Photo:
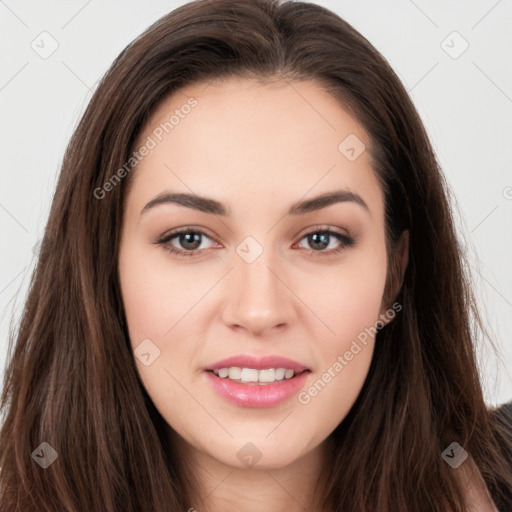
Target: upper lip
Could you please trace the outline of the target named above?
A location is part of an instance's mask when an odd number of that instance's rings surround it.
[[[210,370],[234,367],[258,369],[280,368],[291,369],[298,373],[308,369],[307,367],[295,361],[288,358],[275,355],[270,355],[259,358],[246,354],[231,357],[218,361],[206,367],[205,370]]]

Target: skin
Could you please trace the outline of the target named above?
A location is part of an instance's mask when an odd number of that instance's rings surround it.
[[[132,347],[149,338],[160,354],[147,366],[135,358],[140,377],[153,402],[177,437],[179,449],[188,456],[203,492],[191,506],[201,510],[287,511],[319,509],[319,495],[313,491],[316,476],[328,460],[330,434],[349,412],[367,376],[375,343],[371,337],[359,353],[305,406],[294,397],[276,406],[264,408],[240,407],[225,400],[210,387],[203,370],[206,365],[236,354],[283,355],[306,365],[311,371],[303,389],[307,389],[348,350],[360,332],[376,323],[390,306],[382,304],[387,268],[384,223],[384,198],[371,165],[369,150],[351,162],[337,149],[340,142],[353,133],[369,148],[369,135],[336,101],[313,82],[273,82],[263,85],[245,79],[233,78],[208,84],[193,84],[173,94],[157,109],[136,141],[139,148],[156,127],[194,96],[199,103],[136,166],[125,202],[119,257],[120,282]],[[230,216],[213,215],[176,204],[163,204],[140,213],[148,202],[164,191],[191,193],[215,199],[225,204]],[[342,188],[358,194],[368,206],[368,210],[353,202],[337,203],[302,216],[285,215],[293,203]],[[197,254],[183,258],[172,254],[155,242],[164,235],[185,225],[206,232],[192,250],[184,237],[175,237],[166,245]],[[317,232],[327,228],[355,237],[355,244],[334,255],[332,250],[344,245],[331,235],[325,248],[318,249],[306,235]],[[250,264],[236,252],[247,236],[253,237],[263,252]],[[254,467],[247,467],[236,455],[250,441],[262,455]],[[403,269],[407,264],[407,238],[399,255]]]

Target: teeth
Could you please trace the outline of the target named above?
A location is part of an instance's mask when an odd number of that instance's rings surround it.
[[[285,377],[287,379],[291,378],[292,376],[293,378],[294,372],[293,370],[286,369],[288,370],[285,370],[284,378]]]
[[[240,380],[243,382],[258,382],[259,378],[259,371],[255,369],[243,368],[241,369],[241,373]]]
[[[279,368],[272,368],[260,370],[249,368],[230,367],[232,368],[222,368],[213,370],[214,374],[222,378],[228,378],[231,380],[238,380],[244,383],[252,382],[269,383],[291,378],[295,375],[295,371],[291,369]]]
[[[228,369],[229,374],[229,378],[233,380],[239,380],[241,377],[241,368],[233,367]]]
[[[228,377],[229,373],[229,369],[227,368],[221,368],[223,369],[219,369],[218,372],[219,377],[224,378]]]
[[[273,382],[276,380],[275,377],[275,369],[265,369],[263,370],[259,370],[258,376],[258,380],[261,382]]]

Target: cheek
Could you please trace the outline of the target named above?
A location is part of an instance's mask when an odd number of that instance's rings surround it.
[[[194,347],[189,343],[173,343],[173,340],[186,339],[186,316],[198,294],[180,278],[180,273],[164,267],[156,261],[149,261],[152,254],[138,250],[134,247],[127,247],[120,253],[119,268],[119,275],[122,297],[131,345],[137,370],[144,386],[156,407],[163,413],[167,420],[179,421],[179,415],[172,412],[178,410],[185,414],[190,404],[183,400],[181,389],[177,382],[185,382],[189,368],[189,363],[193,356]],[[179,404],[179,407],[169,410],[169,404]]]
[[[385,281],[385,276],[373,275],[368,274],[360,276],[356,274],[345,276],[335,291],[328,293],[323,300],[325,301],[324,310],[327,315],[328,321],[337,338],[343,340],[357,336],[364,328],[374,324],[378,318]]]
[[[387,262],[385,248],[380,246],[371,251],[359,252],[356,257],[351,257],[337,267],[324,270],[308,277],[306,286],[303,293],[307,293],[308,299],[311,308],[326,325],[324,327],[326,335],[321,338],[327,340],[326,349],[329,354],[329,347],[343,346],[350,339],[354,338],[367,327],[374,326],[381,312],[381,304],[386,282],[386,266]]]
[[[374,344],[372,339],[363,343],[355,339],[347,343],[338,344],[338,348],[327,361],[324,367],[317,371],[306,387],[298,394],[297,399],[304,409],[307,418],[313,425],[313,429],[320,432],[326,437],[346,416],[359,395],[368,374],[373,352]]]
[[[310,383],[296,398],[307,410],[319,412],[313,416],[321,416],[323,426],[319,427],[328,433],[343,420],[356,400],[367,377],[374,350],[376,327],[380,304],[380,294],[376,292],[376,288],[367,289],[360,286],[355,293],[350,293],[350,287],[325,297],[324,311],[325,315],[323,319],[333,333],[323,329],[324,334],[316,337],[316,346],[319,363],[316,367]],[[337,306],[326,306],[333,303]]]
[[[127,247],[120,253],[119,268],[121,290],[124,307],[132,345],[136,346],[143,338],[163,339],[173,326],[193,305],[193,298],[198,296],[194,291],[196,285],[194,280],[183,279],[180,272],[168,264],[158,250],[144,251],[135,247]]]
[[[321,362],[316,369],[314,380],[298,399],[304,405],[311,404],[313,408],[325,412],[327,421],[336,424],[343,419],[357,398],[367,376],[373,354],[376,323],[381,312],[381,302],[386,280],[386,252],[383,246],[364,253],[342,265],[325,280],[319,274],[309,280],[309,287],[314,282],[323,284],[323,289],[309,295],[311,308],[322,321],[317,330],[315,345]]]
[[[200,308],[195,309],[199,298],[205,294],[205,282],[198,278],[197,272],[180,270],[176,265],[170,265],[163,251],[138,247],[134,244],[125,246],[120,253],[119,264],[119,275],[122,297],[130,340],[138,370],[147,390],[153,398],[164,395],[169,399],[177,389],[172,375],[180,382],[189,377],[190,365],[199,344],[199,335],[193,340],[190,332],[191,320]],[[145,358],[140,356],[141,353],[151,354]],[[181,344],[179,340],[188,340]]]

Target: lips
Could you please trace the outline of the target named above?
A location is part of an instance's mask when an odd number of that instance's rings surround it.
[[[235,406],[253,408],[270,408],[286,402],[298,393],[306,384],[309,378],[310,372],[306,370],[289,379],[266,384],[258,384],[253,382],[245,384],[237,381],[218,377],[211,371],[205,371],[203,374],[205,379],[210,386],[222,399],[229,402]]]
[[[218,361],[206,367],[205,366],[205,371],[210,371],[215,369],[235,367],[244,368],[250,368],[260,370],[272,368],[285,368],[294,370],[297,374],[309,369],[308,367],[303,365],[298,362],[288,358],[275,355],[270,355],[259,358],[249,355],[238,355]]]

